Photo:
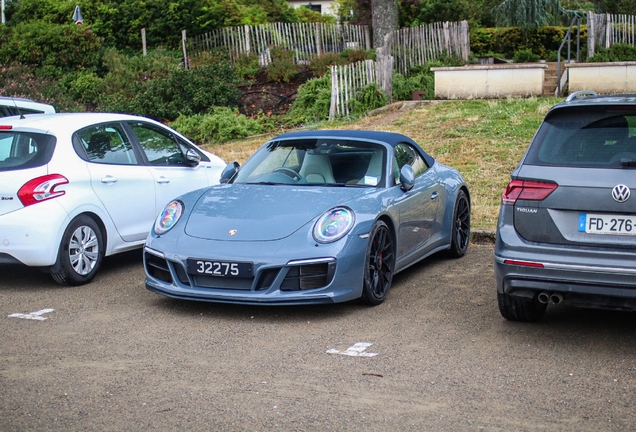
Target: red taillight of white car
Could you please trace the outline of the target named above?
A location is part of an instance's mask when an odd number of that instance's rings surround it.
[[[508,185],[502,195],[502,199],[501,201],[503,205],[515,205],[517,200],[531,200],[540,201],[546,199],[553,191],[557,189],[558,184],[554,183],[520,180],[512,180]]]
[[[66,191],[57,191],[56,188],[61,185],[69,183],[68,179],[59,174],[50,174],[32,179],[23,185],[18,192],[18,197],[25,207],[33,204],[47,200],[64,195]]]

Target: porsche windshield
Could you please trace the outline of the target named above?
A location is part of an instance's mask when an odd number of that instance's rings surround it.
[[[331,139],[305,139],[301,140],[292,140],[272,141],[257,151],[245,164],[234,179],[234,183],[287,184],[297,184],[339,186],[346,185],[376,187],[384,183],[386,160],[386,152],[383,146],[371,142]]]

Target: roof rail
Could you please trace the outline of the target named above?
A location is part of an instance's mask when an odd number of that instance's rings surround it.
[[[590,96],[597,96],[597,92],[590,90],[581,90],[583,91],[578,91],[571,94],[567,96],[566,102],[569,102],[573,100],[581,97]]]

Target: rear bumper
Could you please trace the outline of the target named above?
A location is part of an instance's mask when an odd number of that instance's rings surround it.
[[[60,243],[63,232],[70,220],[67,211],[55,200],[50,200],[20,209],[0,216],[0,264],[18,262],[30,266],[44,267],[52,265],[56,262]]]
[[[636,253],[626,248],[593,248],[531,243],[522,240],[511,226],[505,225],[499,227],[495,248],[494,270],[498,293],[529,299],[543,293],[549,297],[557,293],[564,303],[580,306],[619,309],[636,310]]]
[[[558,294],[564,303],[579,306],[632,310],[636,310],[636,284],[627,282],[623,279],[630,278],[633,282],[636,278],[633,269],[614,268],[610,269],[602,268],[581,270],[579,266],[574,266],[568,271],[569,266],[559,265],[555,268],[549,268],[548,262],[544,268],[533,268],[517,265],[511,265],[503,262],[504,258],[495,256],[495,275],[498,291],[515,297],[529,299],[543,293],[547,298]]]

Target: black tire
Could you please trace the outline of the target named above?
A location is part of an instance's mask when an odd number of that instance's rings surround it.
[[[533,299],[526,300],[513,297],[507,294],[502,294],[498,292],[497,296],[500,313],[506,319],[511,321],[528,322],[535,322],[539,320],[544,316],[547,306],[547,304],[543,304],[539,302],[536,295]]]
[[[58,260],[51,273],[52,277],[59,283],[65,285],[82,285],[90,282],[98,271],[104,255],[103,236],[100,229],[94,220],[87,216],[82,215],[74,219],[68,226],[63,236],[58,253]]]
[[[369,241],[365,255],[363,287],[361,299],[362,302],[369,305],[377,305],[383,302],[387,295],[392,282],[395,263],[395,247],[392,234],[387,225],[381,221],[377,221],[372,228],[369,237]]]
[[[470,239],[470,203],[466,194],[462,189],[458,193],[455,203],[452,223],[453,223],[451,235],[451,246],[449,251],[449,255],[455,258],[459,258],[465,255],[469,245]]]

